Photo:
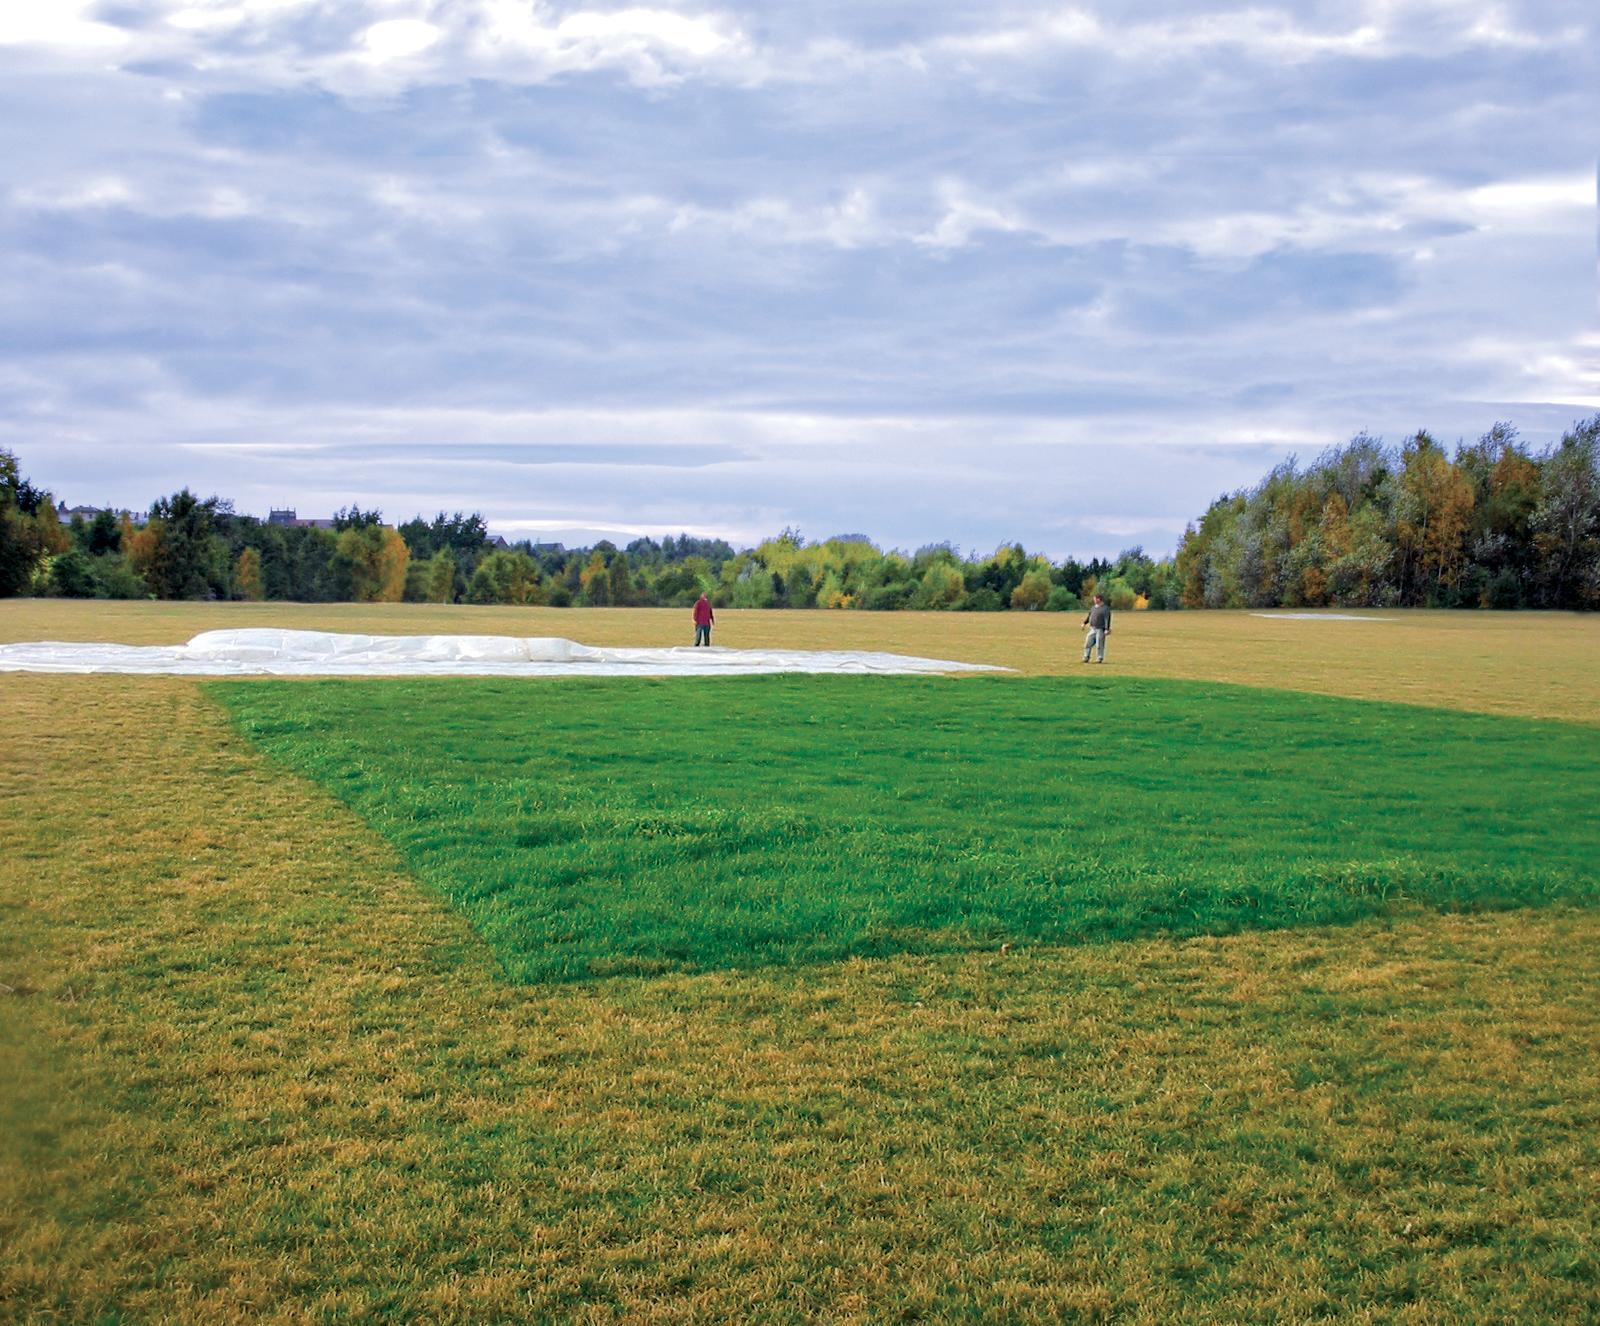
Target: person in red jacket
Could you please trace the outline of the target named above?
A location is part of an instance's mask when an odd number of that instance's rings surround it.
[[[693,620],[695,628],[694,646],[698,647],[703,644],[709,647],[711,643],[711,628],[714,622],[714,612],[706,594],[703,592],[693,608]]]

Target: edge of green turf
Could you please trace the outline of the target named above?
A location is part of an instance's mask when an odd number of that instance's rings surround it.
[[[694,686],[752,687],[773,681],[770,675],[722,678],[287,678],[227,679],[202,683],[236,727],[270,763],[347,806],[394,850],[414,880],[463,915],[509,979],[520,982],[584,980],[747,967],[794,967],[846,959],[972,951],[1004,941],[1041,946],[1174,938],[1347,923],[1420,911],[1485,912],[1562,905],[1586,908],[1600,904],[1600,884],[1592,874],[1563,878],[1529,869],[1467,869],[1402,859],[1292,870],[1275,879],[1225,878],[1187,883],[1175,893],[1167,878],[1121,877],[1100,893],[1077,897],[1071,923],[1018,926],[1013,924],[868,931],[836,943],[777,943],[757,960],[707,961],[631,950],[623,937],[609,956],[555,968],[523,954],[520,961],[495,942],[465,893],[437,877],[437,864],[415,857],[337,785],[319,780],[253,739],[244,710],[233,700],[263,682],[421,688],[479,683],[501,687],[575,684],[587,689],[647,681],[665,689]],[[1372,714],[1442,716],[1499,730],[1560,731],[1569,736],[1592,725],[1549,718],[1508,715],[1212,680],[1095,676],[912,678],[921,687],[945,684],[1056,687],[1090,692],[1135,691],[1200,698],[1222,692],[1238,698],[1271,697],[1274,702]],[[895,686],[907,678],[848,677],[845,684]]]

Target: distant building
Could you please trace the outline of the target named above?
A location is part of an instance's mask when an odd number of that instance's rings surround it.
[[[283,527],[332,529],[336,526],[333,518],[298,518],[296,509],[270,509],[266,524]]]
[[[68,506],[64,500],[57,504],[57,519],[64,524],[70,524],[73,519],[81,519],[86,523],[91,523],[99,514],[108,513],[119,520],[125,516],[129,517],[133,524],[142,525],[145,518],[141,515],[133,515],[128,509],[102,508],[86,505]]]

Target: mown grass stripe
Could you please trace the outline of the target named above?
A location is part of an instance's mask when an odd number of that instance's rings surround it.
[[[1596,901],[1600,830],[1589,811],[1598,766],[1592,728],[1199,683],[1102,678],[978,680],[768,677],[715,681],[640,680],[219,683],[210,686],[251,738],[282,762],[327,787],[395,843],[415,871],[462,909],[514,979],[532,981],[958,949],[1006,941],[1063,942],[1350,921],[1407,901],[1454,909]]]

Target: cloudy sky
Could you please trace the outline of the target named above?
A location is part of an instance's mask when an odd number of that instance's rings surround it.
[[[1423,425],[1452,441],[1508,417],[1536,444],[1600,407],[1595,158],[1600,111],[1600,17],[1592,0],[1298,0],[953,5],[905,0],[585,7],[539,0],[21,0],[0,6],[0,442],[68,502],[140,506],[185,484],[259,515],[275,504],[322,516],[353,500],[398,519],[442,509],[481,509],[496,531],[581,542],[689,529],[747,543],[790,524],[815,537],[856,530],[905,548],[944,538],[983,551],[1008,538],[1059,555],[1171,549],[1188,518],[1291,452],[1306,458],[1362,429],[1394,439]]]

